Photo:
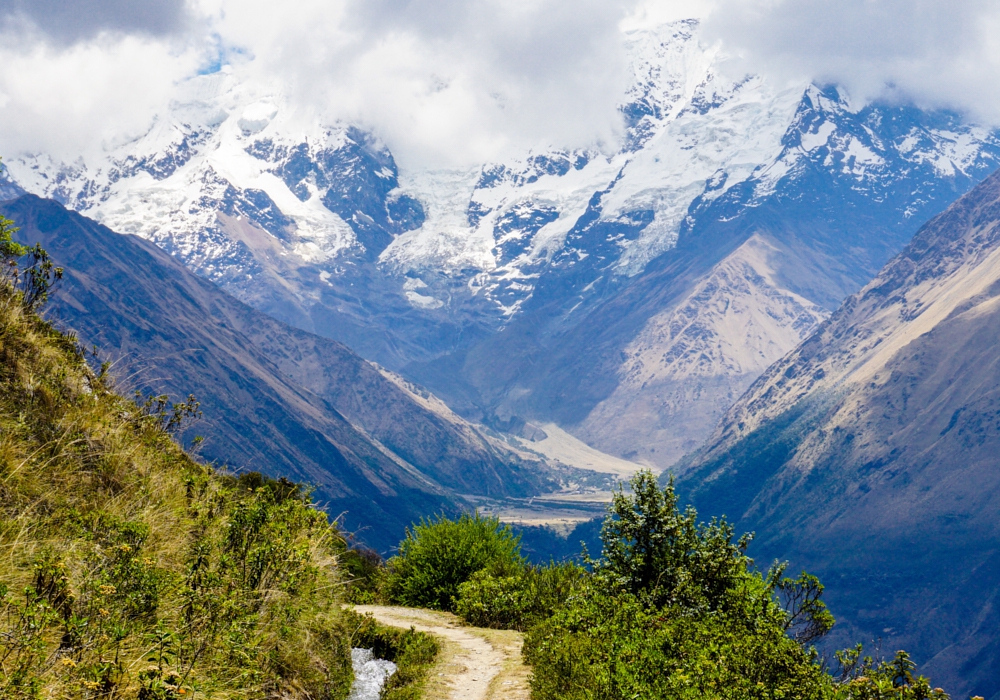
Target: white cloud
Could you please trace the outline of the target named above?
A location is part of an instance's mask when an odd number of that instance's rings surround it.
[[[301,111],[372,128],[393,150],[404,166],[419,167],[477,163],[534,146],[587,147],[614,144],[621,128],[616,108],[628,79],[621,31],[694,15],[704,17],[706,42],[720,42],[734,72],[761,72],[774,80],[834,82],[846,86],[857,99],[889,98],[960,109],[981,120],[1000,124],[1000,6],[988,0],[551,0],[235,0],[0,0],[0,155],[23,151],[54,151],[62,158],[142,131],[169,101],[177,83],[209,63],[220,45],[238,73],[250,80],[280,87]]]
[[[205,0],[201,8],[214,18],[216,28],[227,41],[249,49],[255,59],[245,69],[281,83],[296,102],[375,129],[406,164],[444,164],[483,161],[507,149],[537,145],[592,146],[617,140],[620,121],[616,109],[626,83],[626,58],[618,24],[632,8],[632,0],[376,0],[288,0],[279,11],[263,0]]]
[[[915,103],[924,107],[956,109],[982,121],[1000,125],[1000,5],[990,0],[744,0],[717,0],[704,25],[708,39],[720,41],[738,70],[763,73],[775,79],[806,80],[843,85],[856,100],[884,99]]]
[[[113,36],[103,33],[94,39],[63,46],[42,40],[0,41],[0,156],[26,152],[45,152],[70,162],[106,143],[140,134],[148,127],[153,116],[168,104],[175,82],[196,70],[200,56],[193,49],[175,46],[174,42],[127,35]]]

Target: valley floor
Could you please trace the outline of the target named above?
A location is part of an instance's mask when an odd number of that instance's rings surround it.
[[[521,660],[522,636],[519,632],[478,628],[465,625],[461,619],[449,613],[403,607],[362,605],[354,608],[358,614],[371,614],[381,624],[406,629],[412,628],[436,636],[442,648],[438,660],[430,675],[425,694],[426,700],[527,700],[529,696],[528,678],[531,670]]]

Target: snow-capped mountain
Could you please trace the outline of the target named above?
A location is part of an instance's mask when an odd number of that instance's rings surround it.
[[[628,33],[633,79],[620,105],[627,134],[617,152],[544,150],[466,170],[400,172],[389,150],[368,132],[297,113],[276,89],[247,84],[226,69],[180,85],[173,108],[139,139],[109,147],[101,158],[66,164],[40,154],[5,159],[11,178],[26,190],[56,199],[116,230],[148,238],[248,303],[292,324],[345,342],[363,355],[433,386],[464,413],[510,427],[529,419],[555,420],[602,449],[665,466],[705,435],[720,413],[767,364],[795,346],[827,312],[860,286],[908,240],[918,224],[982,178],[997,163],[1000,139],[949,114],[878,105],[854,105],[835,89],[806,85],[778,89],[755,75],[733,80],[720,70],[720,57],[698,39],[698,22],[686,21]]]

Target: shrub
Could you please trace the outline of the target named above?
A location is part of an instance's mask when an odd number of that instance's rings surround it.
[[[734,539],[733,529],[724,520],[701,525],[694,509],[680,510],[672,486],[661,490],[650,473],[644,471],[632,479],[630,494],[621,489],[615,496],[602,530],[603,558],[594,563],[595,572],[554,615],[531,628],[525,639],[524,656],[534,667],[531,696],[536,700],[695,698],[826,698],[833,689],[832,679],[821,670],[814,653],[785,633],[803,617],[827,613],[818,596],[823,592],[807,577],[794,582],[782,578],[779,566],[766,578],[751,568],[753,562],[743,554],[749,538]],[[794,618],[777,601],[776,588],[798,602]],[[825,617],[809,630],[824,630]]]
[[[525,660],[535,667],[531,683],[533,700],[688,699],[714,698],[740,700],[751,698],[824,698],[831,686],[811,654],[784,634],[781,611],[772,606],[770,593],[760,577],[748,579],[740,591],[732,591],[733,604],[726,613],[695,615],[678,607],[654,608],[629,593],[610,594],[599,586],[590,586],[569,606],[532,628],[525,637]]]
[[[495,576],[508,576],[520,571],[525,564],[520,552],[519,540],[507,525],[501,525],[497,518],[483,517],[477,513],[463,515],[455,521],[444,516],[423,520],[407,533],[399,548],[399,554],[389,560],[385,586],[386,595],[393,602],[405,605],[453,611],[459,587],[476,573],[484,570]]]
[[[386,568],[381,556],[377,552],[362,546],[355,546],[345,550],[339,557],[340,568],[346,584],[347,595],[349,602],[356,604],[373,604],[382,602],[382,592],[385,587]]]
[[[597,573],[609,584],[649,601],[653,605],[679,603],[688,607],[717,607],[726,592],[741,580],[750,561],[744,553],[752,537],[745,535],[734,542],[734,529],[723,519],[704,524],[698,522],[695,508],[680,511],[672,482],[661,490],[651,472],[641,471],[631,480],[631,494],[620,489],[615,495],[602,529],[603,556],[596,566]]]
[[[459,586],[459,595],[456,606],[456,613],[469,623],[476,626],[523,631],[537,622],[550,616],[565,604],[570,595],[581,585],[586,575],[586,570],[576,564],[568,563],[557,564],[552,563],[547,566],[527,567],[508,576],[495,576],[485,571],[478,572],[468,581]]]

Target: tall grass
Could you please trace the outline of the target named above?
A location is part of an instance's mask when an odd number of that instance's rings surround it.
[[[254,475],[239,478],[223,475],[191,459],[171,438],[171,408],[155,402],[140,405],[117,394],[107,371],[92,371],[75,339],[38,317],[24,292],[0,278],[0,697],[7,698],[265,698],[345,698],[351,681],[349,638],[341,616],[337,556],[345,550],[344,538],[295,486]]]

